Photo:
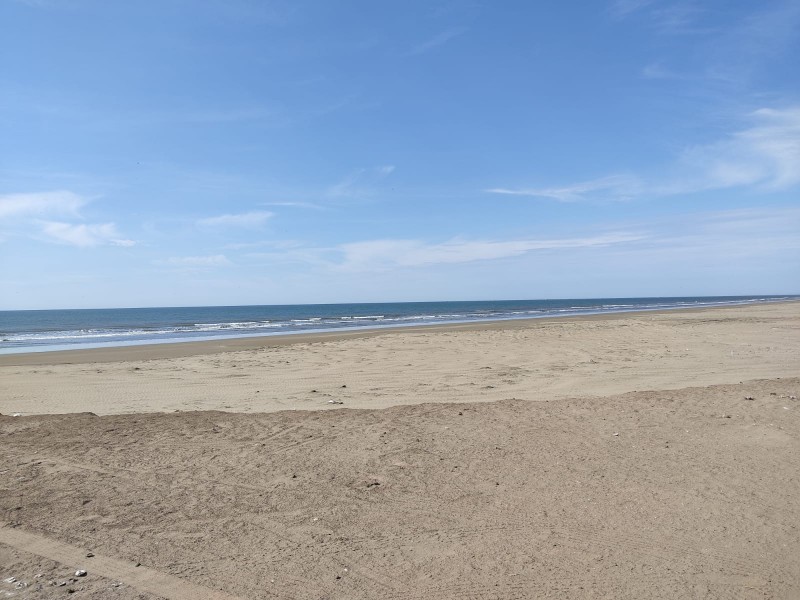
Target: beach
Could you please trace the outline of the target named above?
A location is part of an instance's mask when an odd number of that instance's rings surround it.
[[[0,356],[0,475],[0,590],[21,598],[55,598],[72,592],[83,598],[742,598],[800,598],[800,401],[800,302],[763,305],[483,323]]]

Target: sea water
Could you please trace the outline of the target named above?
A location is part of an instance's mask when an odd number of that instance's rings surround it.
[[[418,325],[564,316],[762,303],[799,298],[794,296],[757,296],[569,299],[543,300],[459,301],[382,303],[134,308],[0,311],[0,354],[9,353],[207,340],[226,338],[379,328]]]

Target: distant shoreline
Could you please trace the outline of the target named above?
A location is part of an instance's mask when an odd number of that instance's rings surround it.
[[[650,309],[645,308],[603,312],[598,314],[547,315],[461,322],[403,325],[387,325],[354,329],[311,332],[281,333],[260,335],[256,334],[199,340],[175,340],[101,347],[29,351],[0,354],[0,366],[24,366],[123,362],[139,360],[152,360],[178,358],[319,342],[330,342],[347,339],[369,338],[383,335],[464,331],[526,329],[557,321],[565,322],[622,319],[640,314],[655,315],[665,313],[694,313],[712,310],[733,310],[768,305],[799,303],[800,299],[787,299],[742,304]]]

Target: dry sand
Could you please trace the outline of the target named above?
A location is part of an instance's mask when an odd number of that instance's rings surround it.
[[[514,398],[537,400],[579,396],[604,396],[637,390],[670,389],[793,375],[800,373],[800,301],[758,306],[561,319],[531,320],[475,325],[422,328],[381,333],[275,337],[194,344],[169,344],[88,351],[0,356],[0,414],[94,412],[98,415],[183,410],[219,410],[239,412],[339,408],[328,400],[342,401],[347,408],[375,408],[422,403],[491,401]]]
[[[77,413],[0,418],[0,597],[57,598],[73,591],[76,598],[454,598],[800,598],[800,378],[800,303],[765,306],[422,330],[266,345],[226,352],[135,361],[124,351],[103,353],[103,363],[17,365],[7,356],[0,370],[3,413]],[[88,355],[38,356],[38,363],[75,361]],[[88,577],[72,577],[76,568],[88,569]],[[174,409],[203,411],[140,414]]]

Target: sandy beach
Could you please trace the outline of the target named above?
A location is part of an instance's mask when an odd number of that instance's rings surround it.
[[[72,592],[78,598],[478,598],[800,598],[800,401],[800,302],[753,306],[449,326],[347,335],[301,336],[0,357],[0,594],[23,598],[57,598]]]

